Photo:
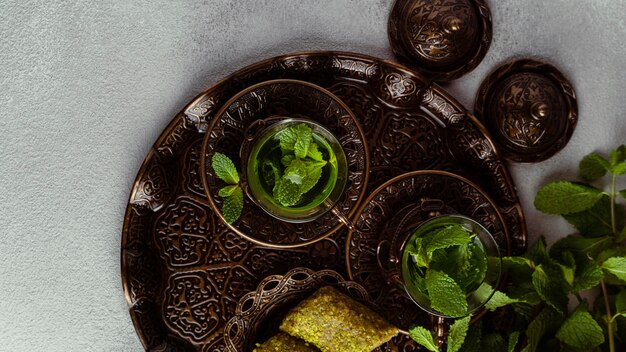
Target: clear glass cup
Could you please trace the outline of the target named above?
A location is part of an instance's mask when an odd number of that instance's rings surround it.
[[[444,315],[431,307],[429,298],[418,289],[411,277],[415,272],[410,253],[415,238],[423,236],[435,230],[452,225],[459,225],[469,232],[476,234],[474,238],[474,244],[482,250],[487,260],[487,269],[483,281],[472,283],[467,290],[468,316],[486,304],[493,295],[498,286],[501,274],[501,259],[498,246],[490,232],[477,222],[469,218],[456,215],[444,215],[426,221],[415,229],[406,239],[402,245],[400,263],[400,275],[406,292],[418,306],[432,314]]]
[[[287,222],[298,223],[313,221],[334,207],[342,196],[346,185],[348,169],[346,157],[343,148],[333,133],[317,122],[299,118],[281,118],[273,117],[269,122],[276,121],[252,135],[249,148],[243,148],[242,160],[246,160],[245,171],[250,198],[267,213],[279,219]],[[264,179],[263,170],[265,160],[275,159],[275,164],[280,162],[280,142],[277,136],[279,132],[289,127],[298,125],[303,123],[310,127],[313,133],[313,142],[317,143],[319,149],[327,162],[323,167],[321,177],[314,187],[303,195],[300,202],[293,206],[284,206],[274,198],[272,188]],[[338,212],[337,216],[343,217]]]
[[[466,230],[476,235],[473,243],[485,253],[487,264],[485,276],[482,282],[473,282],[466,288],[466,296],[468,307],[467,315],[471,315],[484,306],[494,294],[499,285],[502,271],[501,256],[499,248],[495,240],[489,231],[479,223],[467,217],[460,215],[442,215],[423,221],[419,220],[419,212],[408,209],[399,212],[398,216],[391,220],[388,230],[392,231],[392,241],[382,241],[378,248],[378,255],[379,265],[387,274],[389,282],[403,288],[409,298],[419,307],[429,313],[440,317],[451,318],[451,316],[446,315],[432,308],[430,300],[427,294],[418,288],[412,276],[418,274],[410,254],[415,238],[422,237],[431,232],[443,227],[454,225],[460,225]]]

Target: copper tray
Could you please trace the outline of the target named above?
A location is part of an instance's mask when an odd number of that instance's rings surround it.
[[[360,54],[331,52],[308,52],[272,58],[247,67],[226,78],[199,96],[174,118],[155,143],[141,167],[131,192],[123,226],[121,259],[123,285],[133,323],[145,348],[152,351],[224,351],[223,331],[225,323],[233,316],[237,302],[244,294],[255,289],[258,283],[268,275],[284,273],[297,266],[305,266],[315,270],[329,268],[346,275],[344,251],[346,234],[345,230],[306,247],[287,250],[272,249],[251,243],[229,230],[211,209],[202,184],[200,164],[203,135],[216,111],[230,98],[244,88],[269,79],[290,78],[308,81],[326,88],[343,100],[359,118],[367,139],[371,163],[368,190],[372,191],[387,180],[404,172],[425,169],[443,169],[459,174],[476,183],[489,194],[497,205],[508,227],[513,254],[521,253],[526,245],[526,232],[522,211],[508,171],[482,126],[472,115],[441,88],[422,77],[398,65]]]

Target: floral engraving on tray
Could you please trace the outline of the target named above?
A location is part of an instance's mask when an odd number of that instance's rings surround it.
[[[445,157],[443,143],[436,124],[423,114],[399,113],[401,114],[389,114],[385,117],[386,122],[381,131],[378,142],[373,153],[373,164],[377,166],[402,165],[403,169],[408,171],[422,169],[428,169],[442,162]]]
[[[379,93],[382,99],[390,104],[399,105],[406,105],[418,101],[418,96],[421,92],[422,84],[415,81],[413,78],[406,74],[393,72],[385,75],[380,84]]]
[[[211,211],[197,205],[189,199],[182,198],[178,198],[174,204],[168,207],[166,211],[157,219],[155,231],[155,235],[160,249],[160,253],[164,256],[168,265],[174,267],[198,265],[209,257],[210,250],[212,246],[210,240],[211,236],[216,232],[216,223],[217,221]]]
[[[178,175],[171,159],[169,158],[165,159],[160,157],[156,153],[152,153],[150,160],[147,166],[147,170],[137,182],[132,198],[132,202],[139,210],[148,209],[155,211],[159,209],[168,202],[174,191],[175,186],[178,179]]]
[[[189,120],[192,125],[196,126],[198,132],[206,132],[211,121],[211,117],[219,107],[221,97],[218,93],[214,93],[211,95],[203,97],[196,103],[190,106],[185,112],[186,119]]]
[[[380,68],[378,64],[374,62],[362,60],[340,58],[338,57],[334,57],[332,62],[333,64],[333,69],[337,71],[342,74],[345,74],[351,77],[366,80],[370,79],[378,74]]]
[[[164,310],[163,311],[166,323],[174,328],[181,333],[190,337],[195,340],[200,341],[216,330],[223,321],[221,309],[218,298],[215,293],[218,287],[211,276],[206,272],[198,271],[179,274],[175,274],[170,277],[168,286],[165,290]]]
[[[423,95],[422,103],[428,107],[432,112],[446,124],[455,124],[463,121],[467,119],[466,113],[454,107],[455,106],[431,89],[426,89]]]

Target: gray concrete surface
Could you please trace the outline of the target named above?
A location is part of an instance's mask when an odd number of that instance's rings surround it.
[[[391,59],[386,33],[386,19],[391,6],[390,0],[322,0],[92,1],[0,0],[0,351],[138,351],[142,349],[127,312],[120,279],[120,235],[125,207],[133,178],[150,147],[167,123],[189,100],[222,77],[243,66],[271,56],[300,50],[327,49],[354,51]],[[500,62],[514,56],[540,56],[554,63],[571,79],[579,95],[580,120],[569,146],[547,162],[527,165],[511,164],[533,240],[541,233],[553,240],[571,231],[562,221],[536,213],[531,204],[539,185],[558,178],[575,178],[578,159],[590,151],[604,151],[626,140],[626,0],[490,0],[494,21],[494,41],[486,58],[475,71],[447,87],[469,109],[481,80]]]

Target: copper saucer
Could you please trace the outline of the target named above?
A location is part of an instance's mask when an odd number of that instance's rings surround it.
[[[252,242],[273,248],[292,248],[312,244],[331,235],[349,223],[347,219],[353,214],[364,195],[369,169],[369,159],[364,134],[355,116],[341,100],[325,89],[307,82],[283,79],[263,82],[242,91],[229,100],[217,114],[205,137],[202,152],[201,166],[206,193],[212,206],[220,217],[222,198],[216,196],[223,185],[215,175],[209,160],[215,152],[220,152],[230,157],[238,165],[243,165],[239,149],[245,143],[246,131],[251,124],[275,116],[282,116],[304,118],[318,122],[334,134],[343,148],[348,164],[348,177],[343,196],[334,207],[333,212],[329,211],[313,221],[305,223],[291,223],[280,220],[268,214],[248,197],[244,197],[244,208],[240,219],[229,226],[232,230]],[[245,175],[245,168],[240,166],[240,173]]]
[[[408,298],[403,290],[388,282],[387,273],[380,267],[377,252],[380,242],[391,241],[393,234],[386,230],[387,226],[396,215],[411,205],[422,219],[426,220],[435,216],[449,214],[460,214],[479,222],[490,232],[505,255],[511,252],[510,238],[504,221],[494,202],[475,184],[457,175],[448,172],[432,170],[434,171],[418,171],[402,175],[390,180],[375,190],[366,200],[355,216],[354,229],[349,232],[346,244],[346,261],[349,278],[364,286],[376,304],[384,313],[384,317],[401,329],[407,329],[414,324],[429,326],[437,322],[432,316],[419,308]]]

